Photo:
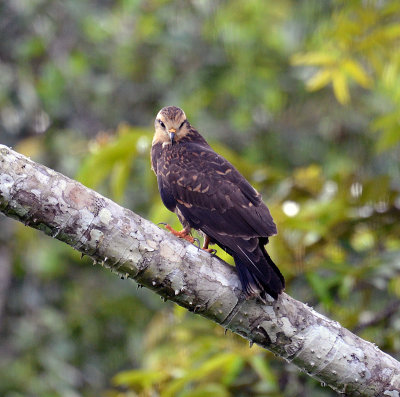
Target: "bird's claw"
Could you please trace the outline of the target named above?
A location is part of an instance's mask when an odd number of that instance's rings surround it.
[[[193,238],[185,229],[181,231],[180,232],[175,230],[168,224],[163,222],[159,222],[158,224],[157,222],[157,226],[161,225],[165,226],[167,230],[168,230],[177,237],[182,238],[186,240],[194,245],[199,249],[201,249],[209,253],[214,257],[217,251],[214,249],[210,249],[203,247],[200,246],[200,242],[198,238]]]
[[[214,255],[218,252],[217,251],[216,249],[204,248],[204,247],[201,249],[209,253],[213,256],[216,256]]]
[[[184,229],[180,231],[178,231],[174,229],[168,224],[161,222],[157,224],[163,224],[167,230],[173,234],[175,236],[179,238],[184,239],[189,242],[193,244],[196,239],[193,238],[190,233],[190,230]]]

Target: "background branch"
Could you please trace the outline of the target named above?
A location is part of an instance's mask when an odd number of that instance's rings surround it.
[[[400,389],[400,363],[378,349],[375,345],[363,340],[342,327],[338,323],[319,314],[306,305],[283,293],[277,301],[264,304],[254,300],[244,300],[241,294],[240,284],[234,268],[187,243],[178,239],[127,209],[59,173],[34,162],[0,144],[0,209],[3,213],[66,243],[110,269],[136,281],[184,307],[218,323],[234,332],[291,362],[310,375],[340,392],[352,395],[374,396],[378,395],[397,396]]]

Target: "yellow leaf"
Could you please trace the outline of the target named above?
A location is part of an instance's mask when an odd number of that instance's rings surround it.
[[[338,70],[333,73],[332,74],[332,80],[333,88],[335,96],[339,103],[343,104],[344,105],[348,103],[350,99],[350,96],[347,81],[345,75],[340,71]]]
[[[383,28],[382,27],[382,31],[384,38],[388,40],[395,39],[399,38],[400,34],[400,24],[396,23],[395,23],[388,25]]]
[[[307,89],[311,91],[315,91],[320,89],[327,85],[331,81],[332,77],[332,74],[330,69],[324,69],[319,71],[307,81]]]
[[[394,293],[395,295],[399,297],[400,295],[400,277],[399,276],[392,278],[389,282],[389,283],[388,287],[390,292]]]
[[[353,60],[349,59],[348,59],[341,65],[346,72],[360,85],[365,88],[368,88],[372,86],[372,81],[363,68],[359,63]]]
[[[395,84],[398,77],[398,63],[396,59],[395,61],[389,62],[386,64],[384,70],[383,68],[382,77],[383,84],[387,86],[389,88],[393,86],[393,84]]]
[[[371,122],[370,127],[371,131],[376,132],[383,130],[395,129],[400,130],[400,127],[399,120],[397,112],[391,112],[378,117],[377,117]]]
[[[303,54],[296,54],[290,58],[293,65],[331,65],[336,62],[336,58],[330,54],[325,53],[321,52],[311,52]]]
[[[400,10],[400,3],[396,2],[395,3],[391,2],[389,2],[386,6],[382,8],[380,13],[381,15],[381,17],[385,17],[390,16],[397,14]]]
[[[293,178],[296,186],[297,186],[314,194],[316,194],[320,191],[323,182],[321,174],[322,174],[321,166],[314,164],[309,165],[309,166],[296,169],[294,172]]]
[[[394,148],[399,144],[400,140],[400,133],[398,128],[390,128],[385,130],[381,133],[381,134],[376,144],[376,149],[377,153],[381,153],[390,149]]]

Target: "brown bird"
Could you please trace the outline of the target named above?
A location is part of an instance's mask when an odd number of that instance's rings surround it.
[[[203,249],[209,251],[208,244],[216,244],[233,257],[243,289],[247,297],[258,296],[265,299],[265,292],[276,299],[285,287],[285,280],[278,268],[271,259],[265,248],[269,237],[278,233],[269,210],[262,200],[261,196],[237,170],[233,165],[213,150],[199,132],[190,125],[183,110],[175,106],[163,107],[156,116],[155,125],[155,133],[152,144],[151,155],[152,168],[157,176],[158,186],[162,201],[169,210],[176,213],[184,228],[179,233],[167,225],[168,229],[176,235],[192,242],[191,228],[204,232],[205,238]]]

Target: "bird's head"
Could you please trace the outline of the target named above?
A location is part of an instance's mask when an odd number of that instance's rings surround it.
[[[189,132],[189,123],[183,110],[177,107],[173,106],[169,106],[161,109],[158,113],[155,120],[155,133],[153,143],[161,142],[163,144],[173,144],[177,142]]]

